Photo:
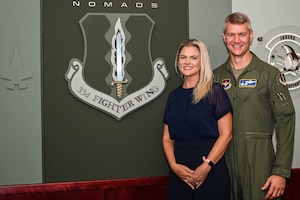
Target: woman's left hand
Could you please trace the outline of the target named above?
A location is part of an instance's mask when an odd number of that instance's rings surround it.
[[[211,169],[211,166],[206,162],[204,162],[196,168],[194,174],[192,178],[192,183],[196,189],[200,187],[202,185]]]

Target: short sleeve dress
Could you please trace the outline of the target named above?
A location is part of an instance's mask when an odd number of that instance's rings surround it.
[[[229,112],[233,112],[230,101],[223,87],[218,83],[214,83],[211,92],[197,104],[193,104],[192,101],[193,88],[186,89],[181,86],[178,87],[170,93],[167,102],[164,115],[164,123],[168,125],[170,136],[174,141],[174,151],[176,162],[187,166],[192,169],[194,169],[202,163],[202,156],[207,156],[219,135],[217,121],[219,119]],[[169,200],[187,200],[194,199],[209,200],[220,199],[225,200],[229,199],[230,193],[230,176],[223,156],[216,165],[212,168],[205,181],[200,188],[193,190],[170,170],[168,181],[169,193]]]

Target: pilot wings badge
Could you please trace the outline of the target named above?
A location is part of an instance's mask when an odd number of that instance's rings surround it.
[[[165,65],[165,61],[161,58],[151,59],[150,46],[152,31],[154,26],[154,22],[147,14],[129,14],[111,13],[107,14],[93,13],[88,13],[79,21],[84,38],[84,57],[82,62],[79,58],[74,58],[70,60],[68,69],[65,75],[70,92],[81,101],[112,116],[119,121],[130,113],[155,99],[164,91],[169,75]],[[143,85],[141,80],[150,80]]]

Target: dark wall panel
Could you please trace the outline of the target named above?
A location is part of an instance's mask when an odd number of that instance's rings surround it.
[[[43,0],[42,5],[42,57],[43,151],[43,172],[44,182],[104,179],[166,175],[168,170],[164,157],[161,142],[164,108],[169,91],[181,83],[174,71],[174,58],[179,43],[188,36],[188,1],[158,0],[153,4],[147,0],[133,1],[118,1],[55,0],[49,1]],[[101,93],[105,99],[111,99],[116,105],[126,98],[133,98],[132,94],[142,89],[146,89],[149,93],[143,93],[152,96],[152,88],[146,88],[154,77],[151,66],[156,58],[162,59],[169,76],[166,80],[165,88],[160,87],[160,95],[136,109],[119,118],[112,113],[107,112],[85,100]],[[121,46],[126,48],[125,77],[129,82],[122,84],[122,97],[116,97],[116,87],[109,84],[113,81],[113,66],[111,59],[111,40],[116,32],[114,28],[118,17],[122,23],[123,35],[126,39],[126,45]],[[72,92],[69,84],[67,72],[73,61],[77,61],[84,67],[82,78],[85,87],[75,85]]]

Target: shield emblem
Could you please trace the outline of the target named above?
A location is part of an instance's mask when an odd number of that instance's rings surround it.
[[[77,98],[87,104],[107,113],[108,114],[119,120],[133,111],[150,102],[155,99],[164,91],[169,74],[166,69],[164,60],[160,58],[152,60],[150,47],[153,28],[155,23],[147,14],[113,14],[87,13],[79,22],[82,31],[84,43],[84,55],[82,61],[77,58],[71,59],[68,70],[65,75],[71,93]]]

